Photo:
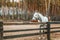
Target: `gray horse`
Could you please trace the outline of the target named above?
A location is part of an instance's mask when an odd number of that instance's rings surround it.
[[[44,16],[40,13],[39,12],[35,12],[33,16],[32,20],[39,20],[41,22],[48,22],[48,18],[45,16]],[[47,26],[45,24],[41,24],[40,27],[41,28],[39,29],[44,28]],[[45,38],[43,38],[44,36],[45,35],[41,36],[41,34],[39,38],[40,40],[43,39],[45,40]],[[42,30],[40,30],[40,34],[41,32],[42,34]],[[43,29],[43,33],[45,30]]]

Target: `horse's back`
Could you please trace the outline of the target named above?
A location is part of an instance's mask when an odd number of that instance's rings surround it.
[[[48,18],[46,17],[45,16],[42,20],[42,22],[48,22]]]

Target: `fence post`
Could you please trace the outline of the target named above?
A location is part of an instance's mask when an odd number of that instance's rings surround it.
[[[47,22],[47,40],[50,40],[50,24],[51,23]]]
[[[3,22],[0,22],[0,40],[3,40]]]

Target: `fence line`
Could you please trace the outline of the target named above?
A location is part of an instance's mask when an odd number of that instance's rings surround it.
[[[47,24],[46,28],[43,28],[39,29],[41,28],[31,29],[19,30],[5,30],[4,32],[3,27],[3,22],[0,22],[0,35],[1,33],[0,38],[1,40],[5,39],[9,39],[13,38],[22,37],[30,36],[39,35],[47,34],[47,40],[51,40],[50,34],[52,33],[59,32],[60,32],[60,30],[49,31],[52,29],[56,29],[60,28],[60,27],[56,27],[50,28],[50,25],[53,24],[60,24],[60,22],[49,22],[45,23]],[[14,35],[8,36],[3,36],[3,33],[13,32],[24,31],[31,31],[32,29],[33,31],[36,30],[47,30],[47,31],[40,33],[34,33],[28,34],[24,34],[20,35],[22,34],[18,35]]]

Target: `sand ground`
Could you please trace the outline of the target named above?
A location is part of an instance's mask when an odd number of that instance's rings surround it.
[[[3,26],[3,30],[17,30],[24,29],[28,29],[39,28],[40,24],[36,24],[38,25],[5,25]],[[23,37],[16,38],[8,39],[3,39],[6,40],[40,40],[39,37],[39,35],[35,35],[37,36],[33,36]],[[20,34],[26,34],[39,32],[39,30],[35,30],[33,31],[29,31],[23,32],[25,31],[21,32],[14,32],[4,33],[3,36],[8,36]],[[60,34],[58,33],[52,33],[51,36],[51,40],[60,40]],[[59,27],[60,25],[60,24],[56,25],[57,24],[53,24],[53,25],[50,26],[53,27],[51,26],[55,27]],[[58,29],[53,29],[56,30]],[[60,30],[59,28],[58,30]]]

